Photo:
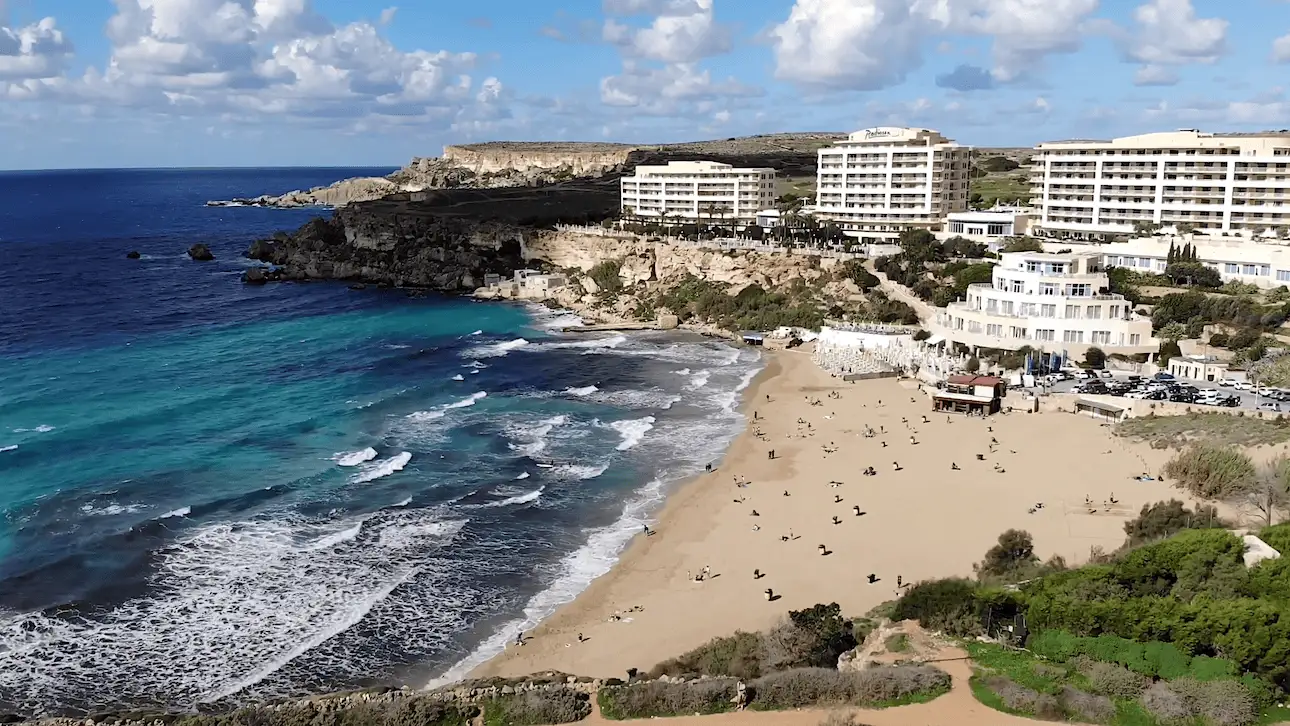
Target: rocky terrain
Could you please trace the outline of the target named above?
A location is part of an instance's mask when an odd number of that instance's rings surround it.
[[[489,189],[544,186],[581,178],[616,177],[640,164],[660,164],[670,160],[712,160],[746,166],[771,166],[789,175],[814,174],[815,150],[842,134],[806,133],[734,138],[728,140],[659,145],[636,145],[587,142],[499,142],[445,147],[442,157],[413,159],[409,164],[386,177],[366,177],[341,180],[330,185],[278,195],[210,201],[209,206],[332,207],[381,199],[389,195],[439,189]]]

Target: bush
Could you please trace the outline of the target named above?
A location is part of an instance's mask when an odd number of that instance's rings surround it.
[[[527,691],[519,694],[502,696],[485,702],[483,709],[485,726],[541,726],[577,722],[589,716],[592,710],[588,695],[565,688],[558,688],[553,690]]]
[[[475,707],[446,704],[426,696],[412,696],[368,701],[349,700],[340,705],[321,706],[318,702],[302,702],[286,704],[274,708],[250,707],[223,714],[186,716],[173,721],[173,726],[298,726],[304,724],[318,726],[468,726],[479,711]]]
[[[732,710],[737,690],[738,679],[706,679],[686,682],[671,682],[651,681],[603,688],[599,691],[598,700],[602,715],[613,720],[721,713]]]
[[[1207,723],[1219,726],[1244,726],[1258,720],[1258,710],[1251,694],[1240,682],[1233,680],[1224,680],[1203,682],[1188,677],[1170,682],[1170,688],[1181,696],[1191,714],[1203,718]]]
[[[914,333],[913,338],[916,341],[921,341],[929,339],[931,337],[931,333],[924,329],[920,329]]]
[[[1156,682],[1143,693],[1139,702],[1150,714],[1164,724],[1173,724],[1186,721],[1191,718],[1193,714],[1185,699],[1164,682]]]
[[[716,638],[684,655],[659,663],[649,671],[648,678],[655,679],[662,675],[677,676],[685,674],[716,676],[726,676],[749,680],[762,675],[761,662],[763,647],[762,636],[758,633],[736,632],[733,636]]]
[[[908,636],[904,633],[896,633],[885,639],[884,646],[885,650],[890,653],[900,653],[907,652],[909,648]]]
[[[624,288],[620,275],[622,263],[620,260],[606,260],[594,266],[587,272],[587,276],[599,286],[600,290],[605,293],[614,293],[619,292]]]
[[[840,607],[836,602],[828,605],[818,604],[808,609],[790,612],[787,620],[763,636],[762,672],[808,667],[835,668],[841,654],[855,647],[857,643],[849,623],[841,617]]]
[[[859,722],[856,714],[847,712],[833,712],[822,721],[818,726],[865,726],[867,725]]]
[[[826,668],[803,668],[769,674],[754,681],[749,686],[752,692],[750,707],[762,710],[784,710],[809,707],[845,705],[875,707],[894,705],[915,697],[936,696],[949,690],[951,678],[943,671],[927,666],[880,666],[859,671],[843,672]]]
[[[1120,665],[1093,661],[1085,674],[1093,690],[1100,694],[1114,698],[1125,699],[1136,699],[1151,685],[1151,678],[1134,672]]]
[[[1199,497],[1210,499],[1229,499],[1247,491],[1255,479],[1256,471],[1250,458],[1236,449],[1203,443],[1195,443],[1165,464],[1164,472],[1193,494]]]
[[[1057,698],[1051,694],[1043,693],[1027,688],[1004,676],[992,676],[986,679],[985,684],[1001,701],[1008,710],[1046,720],[1064,720],[1064,714]]]
[[[974,356],[968,359],[965,364],[965,369],[967,372],[974,373],[980,370],[980,360]]]
[[[1164,538],[1186,529],[1224,528],[1226,523],[1218,517],[1216,508],[1209,506],[1201,506],[1194,512],[1190,510],[1179,500],[1173,499],[1166,502],[1159,502],[1149,505],[1143,505],[1137,518],[1125,523],[1124,529],[1128,538],[1126,544],[1132,546],[1145,542]]]
[[[1010,529],[1000,535],[997,543],[986,552],[984,560],[975,568],[980,577],[1005,576],[1037,562],[1037,558],[1034,554],[1033,540],[1030,534],[1020,530]]]
[[[1042,243],[1032,237],[1012,237],[1000,251],[1006,253],[1019,252],[1042,252],[1043,248]]]
[[[1087,367],[1094,369],[1101,369],[1105,367],[1106,359],[1106,355],[1103,350],[1094,346],[1088,348],[1085,353],[1084,360]]]
[[[1090,694],[1070,686],[1064,686],[1060,698],[1061,703],[1068,712],[1086,722],[1097,723],[1108,723],[1116,716],[1116,706],[1109,697]]]
[[[1208,344],[1213,347],[1227,347],[1229,342],[1229,336],[1224,333],[1214,333],[1209,337]]]
[[[966,637],[981,634],[982,624],[978,614],[978,606],[975,584],[963,579],[944,579],[917,583],[912,587],[896,602],[891,615],[892,620],[918,620],[926,629],[943,631],[947,634]]]

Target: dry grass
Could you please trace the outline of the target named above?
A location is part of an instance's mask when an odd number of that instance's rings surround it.
[[[951,679],[943,671],[927,666],[880,666],[854,672],[843,672],[826,668],[803,668],[773,673],[750,683],[753,694],[751,707],[762,710],[780,710],[810,707],[842,705],[876,707],[929,699],[948,691]]]
[[[1253,446],[1274,444],[1290,441],[1290,420],[1280,418],[1272,419],[1209,412],[1172,416],[1147,416],[1128,419],[1114,427],[1118,435],[1147,442],[1154,448],[1172,448],[1181,449],[1193,442],[1202,440],[1215,445]]]

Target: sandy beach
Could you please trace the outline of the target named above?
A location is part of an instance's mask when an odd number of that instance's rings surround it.
[[[817,369],[806,351],[769,353],[768,365],[745,394],[748,429],[736,440],[720,467],[677,488],[659,515],[652,536],[638,535],[616,567],[527,636],[527,640],[477,668],[470,676],[519,675],[550,669],[594,677],[625,677],[628,667],[645,669],[721,635],[767,628],[791,610],[837,601],[847,616],[858,616],[899,594],[897,584],[956,575],[968,576],[1001,532],[1013,527],[1031,532],[1039,556],[1061,555],[1071,564],[1085,562],[1093,545],[1112,550],[1124,541],[1123,525],[1143,504],[1171,498],[1191,500],[1165,483],[1133,481],[1140,472],[1158,472],[1168,453],[1125,442],[1097,421],[1067,413],[1013,413],[984,418],[932,413],[930,399],[912,383],[888,379],[847,383]],[[707,566],[711,574],[699,583],[692,578]],[[779,597],[771,603],[763,594],[768,587]]]

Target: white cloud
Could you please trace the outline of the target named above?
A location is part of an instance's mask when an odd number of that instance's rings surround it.
[[[378,24],[384,26],[391,24],[395,18],[398,8],[393,6],[383,9],[380,13],[378,19]]]
[[[642,28],[636,28],[611,19],[606,20],[603,30],[603,39],[607,42],[619,46],[626,55],[669,63],[686,63],[729,51],[731,40],[729,30],[715,21],[713,0],[685,0],[681,2],[631,1],[618,0],[605,5],[616,7],[623,14],[639,14],[653,9],[658,13],[650,26]]]
[[[105,27],[112,53],[104,67],[91,66],[80,79],[55,78],[8,88],[8,97],[57,98],[75,103],[112,104],[188,114],[280,115],[323,124],[367,117],[418,119],[443,126],[505,116],[506,91],[498,79],[490,77],[477,84],[472,77],[480,61],[474,53],[400,51],[377,28],[393,20],[395,8],[387,8],[376,23],[363,21],[336,26],[314,11],[311,0],[114,0],[117,11]],[[49,26],[44,47],[57,47],[51,20]]]
[[[899,84],[922,64],[922,44],[937,35],[957,34],[992,38],[993,59],[992,75],[1001,82],[1015,81],[1036,68],[1049,54],[1073,52],[1080,47],[1082,22],[1098,8],[1098,0],[796,0],[788,18],[772,30],[778,77],[804,84],[860,90],[874,90]]]
[[[1173,66],[1193,63],[1214,64],[1225,52],[1228,21],[1220,18],[1198,18],[1190,0],[1149,0],[1135,10],[1134,17],[1139,31],[1127,42],[1126,51],[1130,58],[1148,66]]]
[[[1281,63],[1290,61],[1290,33],[1277,38],[1273,43],[1273,47],[1272,56],[1274,61]]]
[[[1176,84],[1180,78],[1174,70],[1166,66],[1152,64],[1148,64],[1140,67],[1135,73],[1133,81],[1136,86],[1167,86]]]
[[[694,64],[680,63],[657,67],[640,64],[629,60],[624,63],[622,74],[603,78],[600,85],[601,102],[611,106],[635,108],[650,113],[663,115],[701,109],[695,103],[709,103],[719,98],[758,96],[760,89],[743,85],[734,79],[714,82],[709,71],[700,69]]]
[[[0,23],[0,91],[6,91],[6,84],[23,84],[27,82],[55,78],[61,75],[73,50],[70,42],[57,27],[55,18],[47,17],[38,22],[19,28],[9,28]]]

